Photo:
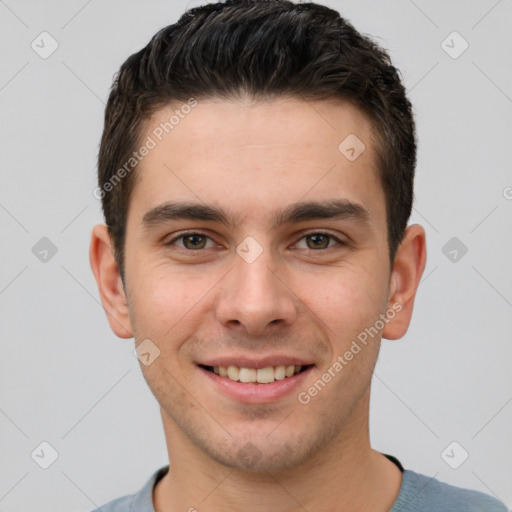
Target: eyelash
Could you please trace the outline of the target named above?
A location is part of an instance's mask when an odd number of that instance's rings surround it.
[[[346,247],[350,244],[341,240],[327,231],[320,230],[316,230],[303,234],[299,240],[300,241],[308,236],[315,235],[324,235],[337,242],[338,246]],[[177,241],[186,237],[196,235],[202,236],[212,240],[211,237],[204,233],[199,231],[190,231],[186,232],[183,232],[168,242],[163,245],[167,246],[171,246]],[[196,249],[198,250],[188,249],[183,247],[179,247],[179,249],[190,253],[197,252],[201,252],[207,249]],[[335,248],[336,246],[332,247],[328,247],[324,249],[305,249],[314,252],[320,252]]]

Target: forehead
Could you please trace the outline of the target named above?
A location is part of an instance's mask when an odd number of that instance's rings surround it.
[[[208,99],[195,102],[174,102],[157,111],[146,124],[139,143],[151,147],[137,167],[137,182],[132,198],[133,206],[141,217],[149,209],[171,200],[200,202],[219,205],[229,203],[231,210],[239,213],[240,217],[257,214],[261,219],[266,212],[303,200],[347,199],[364,205],[376,219],[385,214],[384,199],[376,167],[375,148],[370,121],[359,109],[349,103],[336,100],[308,102],[295,98],[258,101],[243,100]]]

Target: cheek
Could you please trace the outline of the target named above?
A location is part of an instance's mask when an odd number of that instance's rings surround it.
[[[362,270],[358,272],[353,268],[349,270],[348,268],[336,273],[332,273],[320,283],[317,279],[314,283],[306,283],[301,279],[300,296],[314,314],[323,321],[330,330],[329,337],[337,337],[345,342],[358,334],[367,327],[372,326],[381,313],[382,301],[384,290],[381,282],[368,280],[369,274]]]
[[[207,311],[211,306],[208,293],[219,279],[212,274],[211,279],[197,273],[192,273],[182,268],[171,268],[167,262],[146,267],[144,272],[136,273],[133,280],[132,308],[138,328],[136,334],[137,339],[149,338],[155,341],[164,353],[176,353],[180,344],[195,332],[200,330],[202,324],[211,312]]]
[[[146,268],[142,265],[137,267],[142,271],[132,273],[132,285],[131,302],[138,326],[148,330],[142,334],[147,337],[151,334],[155,336],[162,336],[192,307],[193,295],[190,291],[193,287],[193,283],[190,279],[186,281],[176,273],[169,274],[169,269],[165,270],[163,266]]]

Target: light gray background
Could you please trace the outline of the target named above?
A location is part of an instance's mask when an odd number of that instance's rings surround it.
[[[119,340],[109,328],[87,258],[91,227],[102,220],[99,201],[93,196],[97,150],[101,134],[104,106],[113,75],[127,56],[142,47],[158,29],[177,20],[186,7],[200,2],[174,1],[0,1],[0,107],[1,230],[0,323],[2,331],[0,354],[0,511],[87,511],[113,498],[139,489],[153,471],[168,462],[158,407],[146,385],[133,353],[133,340]],[[337,9],[361,31],[377,37],[401,71],[415,109],[419,140],[415,209],[410,223],[421,223],[427,231],[428,262],[418,293],[411,327],[403,340],[384,341],[373,384],[371,411],[371,437],[374,448],[397,456],[406,467],[453,484],[485,491],[512,505],[512,380],[511,375],[512,337],[512,187],[511,156],[512,74],[512,2],[508,0],[457,1],[395,0],[382,2],[332,0],[323,3]],[[60,456],[46,471],[30,457],[43,440],[51,444]],[[440,454],[454,440],[470,454],[458,469],[451,469]],[[44,60],[30,46],[43,30],[49,32],[60,47]],[[457,59],[447,54],[440,43],[456,30],[470,45]],[[31,249],[43,237],[48,237],[59,250],[46,264],[35,257]],[[441,250],[455,236],[469,249],[456,263],[450,260]],[[454,53],[461,49],[461,39],[447,40]],[[462,454],[457,446],[453,459]]]

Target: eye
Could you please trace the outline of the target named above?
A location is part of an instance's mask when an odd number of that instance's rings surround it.
[[[316,231],[303,235],[295,245],[296,248],[316,251],[324,249],[329,249],[336,245],[343,246],[349,245],[328,232],[320,231]],[[211,248],[215,246],[214,242],[209,236],[200,232],[193,231],[182,233],[163,245],[170,246],[176,245],[181,249],[189,251],[196,251]],[[305,240],[306,247],[297,247],[301,240]],[[210,245],[207,244],[209,240]]]
[[[344,246],[349,245],[329,233],[321,231],[317,231],[306,234],[300,240],[306,240],[306,249],[312,250],[327,249],[331,248],[330,241],[335,241],[338,245]]]
[[[186,233],[182,233],[168,242],[165,243],[166,246],[170,246],[176,244],[174,243],[178,241],[182,242],[182,245],[177,244],[181,249],[190,250],[197,250],[202,249],[214,247],[213,240],[205,234],[198,232],[188,232]],[[213,243],[208,247],[206,246],[207,240]]]

